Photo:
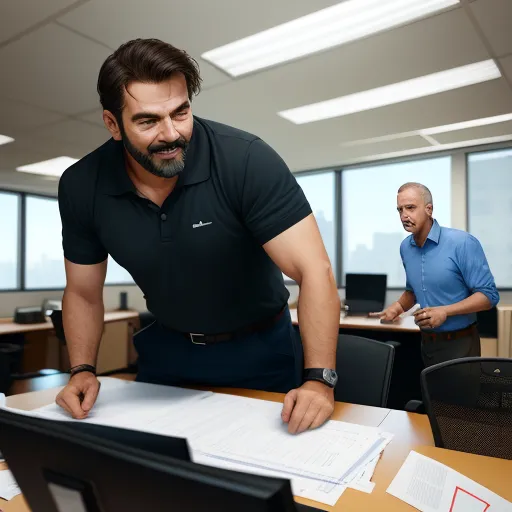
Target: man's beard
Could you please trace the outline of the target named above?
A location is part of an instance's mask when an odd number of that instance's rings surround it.
[[[171,143],[152,145],[147,148],[149,154],[144,154],[133,145],[126,134],[123,127],[121,127],[121,132],[124,145],[128,152],[134,159],[138,163],[146,170],[156,176],[163,178],[172,178],[182,172],[185,166],[185,159],[188,143],[185,138],[181,136]],[[151,158],[151,155],[163,150],[172,150],[177,148],[181,148],[181,158],[177,157],[173,159],[157,162]]]

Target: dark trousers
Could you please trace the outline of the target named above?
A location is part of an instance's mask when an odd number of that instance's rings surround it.
[[[303,353],[301,343],[292,326],[289,310],[286,308],[285,312],[275,324],[268,328],[255,333],[237,336],[231,340],[203,345],[194,344],[186,335],[168,329],[156,321],[135,335],[134,342],[139,357],[137,381],[178,386],[197,385],[227,387],[236,387],[285,393],[301,384],[301,380]]]
[[[464,336],[457,339],[427,341],[423,338],[421,347],[423,362],[426,367],[450,360],[466,357],[480,357],[481,352],[480,336],[476,325],[472,327],[471,332]]]

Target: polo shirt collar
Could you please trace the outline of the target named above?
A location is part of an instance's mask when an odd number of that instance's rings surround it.
[[[427,239],[428,239],[437,244],[439,243],[441,228],[437,221],[437,220],[434,219],[433,224],[429,233],[427,237]],[[411,245],[417,246],[413,236],[411,236],[410,241],[411,241]]]
[[[205,126],[195,116],[192,135],[186,155],[185,167],[178,177],[177,187],[192,185],[208,180],[210,176],[210,146]],[[101,147],[102,153],[100,171],[101,175],[104,180],[104,189],[107,194],[118,196],[131,192],[136,193],[135,187],[126,170],[125,153],[124,143],[111,139]]]

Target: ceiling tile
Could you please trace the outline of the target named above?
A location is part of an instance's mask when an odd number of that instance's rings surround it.
[[[512,0],[477,0],[471,4],[470,8],[474,14],[480,26],[491,45],[493,50],[498,57],[512,53],[512,38],[511,34],[512,18]]]
[[[80,115],[78,119],[86,121],[90,123],[93,123],[98,126],[105,127],[102,116],[103,110],[101,108],[97,110],[88,114],[81,116]]]
[[[59,156],[44,148],[40,150],[30,146],[29,144],[23,144],[23,141],[16,140],[13,143],[0,146],[0,171],[14,171],[19,166],[26,164],[44,160],[57,156]],[[2,185],[0,180],[0,187]]]
[[[499,136],[512,134],[512,120],[511,122],[507,122],[478,127],[469,128],[455,131],[431,135],[434,139],[443,144],[447,144],[469,140],[473,140]]]
[[[0,96],[16,99],[61,113],[72,114],[91,110],[99,104],[96,88],[98,70],[110,51],[102,46],[73,33],[67,29],[54,24],[50,24],[5,47],[0,49],[0,68],[8,71],[8,80],[0,81]]]
[[[191,0],[184,2],[170,2],[166,0],[127,1],[123,0],[92,0],[61,18],[58,21],[105,44],[112,48],[116,48],[122,43],[134,38],[158,38],[170,43],[186,51],[199,62],[204,89],[229,81],[230,77],[200,58],[201,54],[206,51],[319,9],[336,4],[339,0],[317,0],[313,3],[308,0],[279,1],[263,0],[256,2],[234,2],[230,0],[217,0],[213,1]],[[122,23],[111,23],[118,18],[122,12]]]
[[[84,152],[89,152],[97,148],[109,139],[110,135],[106,128],[83,122],[76,120],[69,120],[54,124],[43,129],[32,132],[27,140],[33,139],[35,143],[38,141],[45,141],[50,140],[56,142],[61,142],[66,145],[70,144],[77,148],[83,148]]]
[[[512,84],[512,55],[509,56],[505,58],[499,60],[501,64],[505,74],[511,84]]]
[[[70,7],[77,0],[46,0],[42,1],[26,0],[17,0],[14,2],[3,2],[0,6],[0,45],[5,41],[38,24],[57,14],[63,9]]]
[[[15,134],[29,130],[64,119],[64,116],[59,114],[12,100],[8,100],[0,98],[0,133],[8,135],[10,133]]]
[[[370,89],[487,59],[489,55],[464,12],[459,9],[335,49],[234,81],[212,90],[205,91],[195,100],[194,108],[200,115],[242,119],[252,119],[253,115],[262,116],[267,114],[269,122],[278,111]],[[237,108],[228,108],[229,104],[235,104]]]
[[[42,176],[32,175],[14,171],[4,171],[0,170],[0,187],[8,190],[30,192],[38,194],[44,194],[53,196],[57,196],[58,188],[58,180],[49,180]]]

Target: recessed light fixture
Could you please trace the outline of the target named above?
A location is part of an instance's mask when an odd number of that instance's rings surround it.
[[[512,120],[512,114],[506,114],[497,116],[483,118],[441,126],[419,130],[418,133],[422,135],[430,135],[454,131],[476,127],[483,126],[505,122]]]
[[[334,47],[413,21],[458,4],[460,0],[347,0],[326,8],[203,53],[201,57],[234,77],[242,75]]]
[[[439,93],[499,78],[501,74],[494,61],[492,59],[435,73],[401,82],[316,103],[278,112],[280,116],[296,124],[303,124],[342,116],[354,113],[373,109]]]
[[[18,167],[17,166],[17,171],[35,174],[60,177],[64,171],[78,160],[67,156],[62,156],[52,159]]]
[[[14,138],[5,135],[1,135],[0,133],[0,145],[8,144],[9,143],[14,141]]]
[[[508,114],[470,120],[446,125],[411,131],[390,134],[371,138],[348,141],[341,143],[341,146],[347,147],[371,144],[395,140],[419,135],[424,137],[444,133],[471,128],[501,123],[509,121],[512,121],[512,113]]]
[[[388,153],[370,155],[363,157],[359,157],[346,161],[341,162],[340,165],[350,165],[369,161],[371,162],[408,156],[431,153],[436,153],[442,151],[476,146],[493,144],[512,141],[512,134],[484,138],[468,140],[451,143],[440,144],[435,146],[423,147],[411,149]]]

